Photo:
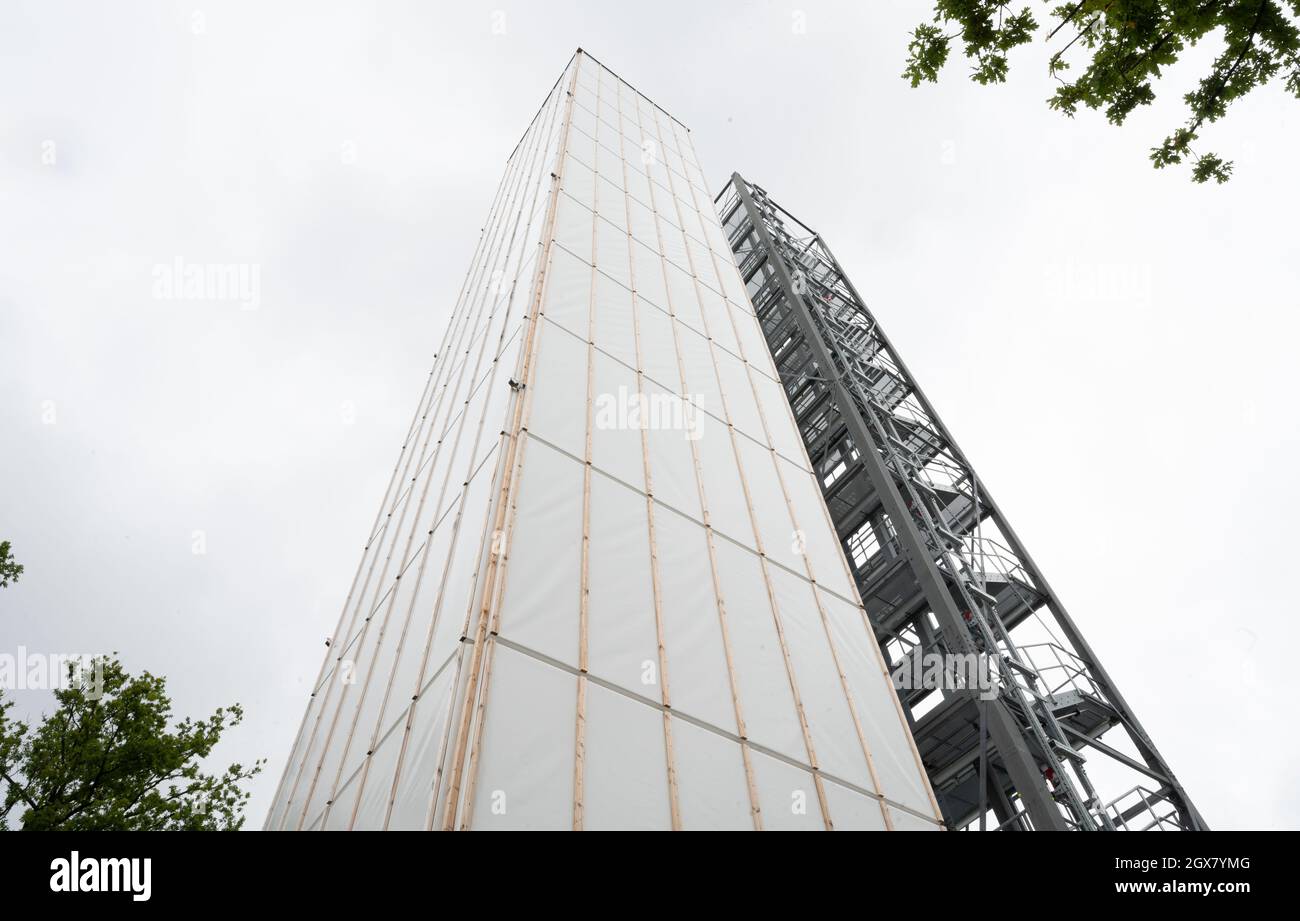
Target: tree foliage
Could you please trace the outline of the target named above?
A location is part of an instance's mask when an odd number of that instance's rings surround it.
[[[247,769],[235,763],[219,775],[201,772],[199,761],[209,755],[225,730],[240,723],[243,715],[239,705],[217,709],[207,720],[182,719],[174,728],[165,679],[146,672],[131,676],[116,658],[97,659],[103,674],[94,681],[75,681],[55,693],[59,708],[36,728],[9,718],[13,701],[0,701],[0,830],[16,817],[23,830],[234,830],[243,826],[243,808],[250,796],[239,785],[262,771],[261,760]]]
[[[1053,46],[1047,70],[1060,84],[1048,102],[1051,107],[1072,117],[1081,106],[1104,111],[1108,121],[1119,126],[1139,106],[1151,104],[1156,97],[1154,85],[1186,49],[1209,37],[1221,37],[1224,46],[1194,90],[1184,95],[1188,120],[1151,150],[1150,158],[1157,169],[1189,161],[1194,182],[1226,182],[1234,165],[1213,153],[1192,150],[1204,127],[1224,117],[1229,103],[1278,78],[1287,92],[1300,99],[1300,0],[1080,0],[1064,3],[1048,1],[1052,26],[1043,37]],[[951,43],[958,40],[972,67],[971,78],[982,85],[1006,80],[1010,50],[1031,42],[1041,29],[1029,5],[1014,11],[1010,0],[936,0],[933,23],[920,24],[912,34],[904,76],[913,86],[936,81],[950,54]],[[1066,79],[1072,59],[1081,59],[1083,70],[1073,79]]]
[[[10,583],[18,580],[24,570],[23,565],[17,563],[11,554],[11,543],[7,541],[0,541],[0,588],[8,587]]]

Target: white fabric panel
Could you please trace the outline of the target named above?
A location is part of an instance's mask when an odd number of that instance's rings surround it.
[[[344,651],[339,666],[339,682],[321,728],[327,732],[331,721],[334,727],[330,742],[330,757],[338,756],[321,775],[316,792],[324,792],[326,800],[334,789],[335,771],[343,764],[342,778],[346,779],[356,768],[364,754],[377,717],[377,707],[367,694],[368,689],[379,686],[387,683],[391,669],[402,618],[415,586],[416,562],[408,567],[406,580],[395,580],[394,590],[368,619],[357,643]],[[370,726],[359,732],[365,739],[349,741],[364,695],[368,697]],[[391,618],[389,612],[393,598],[402,609],[395,617],[397,626],[386,633],[382,628]]]
[[[499,633],[518,643],[576,667],[577,662],[582,518],[583,466],[531,438],[526,443],[522,477],[518,495],[515,524],[510,536]]]
[[[616,227],[623,229],[627,228],[626,199],[625,194],[621,186],[621,172],[617,179],[610,180],[602,175],[596,186],[597,202],[597,213]],[[618,161],[617,155],[608,152],[602,147],[603,155]]]
[[[635,273],[635,289],[639,296],[649,301],[666,312],[669,305],[662,269],[662,258],[654,251],[634,238],[632,249],[633,265]]]
[[[943,831],[942,826],[937,823],[926,820],[899,809],[891,809],[891,815],[896,831]]]
[[[574,92],[574,96],[575,102],[590,111],[594,112],[597,102],[594,84],[589,84],[580,77]]]
[[[690,209],[698,213],[702,209],[710,213],[712,212],[712,195],[702,189],[693,187],[691,182],[675,177],[676,193],[683,210]],[[688,226],[688,232],[692,232]]]
[[[486,403],[482,409],[480,434],[477,448],[474,453],[473,466],[476,470],[487,455],[498,447],[503,432],[513,420],[513,393],[507,383],[516,364],[518,341],[507,344],[515,349],[498,360],[494,376],[487,382]],[[517,335],[517,330],[511,331]],[[555,252],[561,251],[556,247]]]
[[[619,148],[624,150],[627,158],[635,162],[640,169],[639,129],[637,125],[636,98],[636,93],[626,86],[620,86],[619,92],[621,108],[619,126],[625,141]]]
[[[671,214],[675,207],[672,193],[669,187],[668,171],[663,158],[663,147],[656,135],[656,128],[652,122],[643,125],[650,136],[653,157],[647,168],[647,174],[651,181],[656,209],[660,214]]]
[[[595,210],[595,174],[590,165],[590,154],[588,153],[580,163],[572,156],[566,156],[563,168],[564,172],[561,188],[588,209]],[[585,145],[573,145],[576,147]]]
[[[596,151],[596,164],[599,175],[617,189],[621,198],[623,191],[623,166],[621,157],[616,150],[611,150],[610,143],[617,145],[617,137],[610,138],[608,132],[602,139]]]
[[[727,258],[733,258],[727,235],[728,231],[723,229],[714,210],[712,198],[709,193],[698,193],[701,200],[699,210],[703,220],[704,234],[702,238],[708,245],[716,259]]]
[[[700,285],[697,289],[702,307],[703,318],[708,328],[708,332],[713,341],[734,356],[739,356],[739,349],[730,317],[724,299],[715,292]]]
[[[629,242],[626,229],[617,226],[602,218],[596,221],[596,264],[599,269],[626,287],[631,288],[632,282],[628,246]]]
[[[594,138],[597,131],[597,118],[594,112],[581,105],[574,105],[571,110],[571,125],[588,136]],[[570,135],[569,145],[573,147],[577,140]]]
[[[645,496],[596,473],[591,479],[590,554],[588,572],[588,672],[658,702],[661,698],[658,649]]]
[[[869,770],[817,607],[813,587],[809,582],[774,565],[769,570],[781,615],[786,642],[796,677],[805,716],[808,722],[819,767],[824,771],[864,788],[872,788]]]
[[[648,171],[654,186],[655,204],[660,224],[668,225],[667,229],[672,229],[679,233],[681,229],[677,211],[677,204],[670,188],[669,169],[666,170],[668,149],[659,137],[654,138],[654,162]],[[658,134],[655,125],[648,125],[647,129],[653,135]]]
[[[345,780],[335,800],[325,813],[324,830],[333,831],[343,831],[347,829],[357,794],[360,770]]]
[[[672,827],[667,778],[667,767],[662,712],[588,681],[586,695],[583,795],[584,830],[667,830]]]
[[[572,828],[577,679],[572,675],[501,645],[495,644],[474,797],[472,829],[556,830]]]
[[[725,416],[715,373],[711,349],[703,336],[681,323],[674,323],[678,347],[684,368],[685,380],[685,394],[693,398],[700,409],[721,419]]]
[[[816,831],[826,829],[812,772],[798,768],[760,752],[751,750],[751,761],[761,809],[763,830],[786,831]]]
[[[665,158],[671,172],[671,178],[673,186],[680,193],[688,183],[685,173],[683,160],[677,149],[677,142],[666,122],[661,121],[660,128],[661,137],[664,142]]]
[[[648,208],[651,204],[650,182],[641,170],[640,155],[640,140],[630,142],[624,159],[628,162],[627,183],[629,194],[637,201]]]
[[[485,476],[483,467],[472,481],[464,513],[459,505],[443,522],[435,535],[439,545],[428,559],[423,577],[419,580],[405,637],[393,669],[392,701],[387,709],[389,713],[408,704],[422,682],[419,673],[429,639],[429,630],[436,612],[440,627],[445,619],[457,622],[445,628],[459,635],[464,618],[464,592],[473,574],[473,562],[454,557],[446,581],[449,590],[455,587],[455,594],[460,600],[460,612],[450,613],[457,603],[445,592],[441,610],[435,612],[438,597],[443,588],[450,548],[445,543],[454,539],[459,554],[471,539],[467,532],[476,531],[476,537],[481,537],[492,467],[488,465]],[[452,535],[458,516],[465,516],[460,525],[461,534]],[[442,655],[430,660],[435,662],[446,656],[446,650]]]
[[[655,507],[656,546],[660,569],[661,603],[671,703],[674,711],[690,715],[730,732],[737,730],[722,633],[705,531],[693,522],[660,506]]]
[[[627,203],[627,212],[629,220],[629,229],[634,239],[645,246],[657,255],[659,251],[659,244],[655,219],[652,211],[639,201],[634,199]],[[666,309],[667,303],[660,303]]]
[[[391,611],[377,614],[371,629],[382,633],[378,638],[378,652],[358,663],[356,685],[349,689],[350,705],[343,709],[348,724],[340,726],[339,732],[351,731],[352,737],[344,765],[343,776],[348,776],[360,765],[380,724],[381,713],[390,680],[394,675],[399,648],[417,584],[417,574],[420,562],[419,557],[404,574]],[[451,542],[451,521],[445,521],[431,538],[424,553],[429,554],[426,570],[418,585],[438,584]],[[413,692],[413,687],[393,687],[398,707],[407,701]],[[411,615],[414,620],[427,623],[429,611]],[[423,645],[423,632],[416,643]]]
[[[427,826],[438,766],[442,759],[447,733],[457,669],[454,662],[444,667],[435,680],[414,705],[413,717],[406,752],[402,759],[388,829],[393,830],[424,830]]]
[[[663,254],[680,271],[688,266],[685,241],[681,230],[675,226],[675,214],[664,210],[664,206],[661,203],[657,221]],[[671,197],[656,195],[657,199],[668,198],[665,203],[668,207],[672,206]]]
[[[822,591],[821,600],[827,612],[837,653],[844,670],[885,797],[929,815],[932,809],[921,774],[909,744],[908,733],[895,707],[895,694],[870,645],[876,642],[867,630],[861,609]]]
[[[400,723],[381,740],[377,749],[370,757],[369,769],[363,786],[360,791],[360,800],[356,808],[356,816],[352,828],[359,831],[380,830],[383,825],[392,790],[392,780],[402,740],[402,727]]]
[[[355,704],[356,694],[355,685],[342,683],[335,693],[332,704],[327,705],[319,733],[326,740],[319,771],[315,762],[308,764],[299,790],[304,793],[311,790],[306,815],[311,816],[323,811],[332,794],[336,774],[343,759],[346,745],[348,727]],[[337,680],[352,681],[351,677],[344,671]],[[343,713],[339,714],[337,702],[341,699]],[[340,695],[339,689],[347,693]]]
[[[659,411],[660,424],[648,424],[646,428],[647,441],[651,472],[653,495],[658,500],[702,523],[702,517],[697,480],[689,433],[685,428],[668,425],[662,417],[672,414],[668,411]],[[670,407],[676,397],[647,380],[644,386],[644,393],[651,406]]]
[[[567,194],[561,193],[558,197],[558,202],[554,227],[554,240],[584,261],[590,263],[593,255],[593,213]]]
[[[805,469],[809,469],[809,464],[801,436],[797,429],[784,388],[776,381],[756,371],[750,376],[760,402],[772,444],[783,457]]]
[[[482,408],[481,404],[465,407],[464,411],[470,414],[464,424],[458,419],[439,451],[441,461],[444,454],[449,457],[449,462],[434,469],[422,507],[418,498],[414,512],[418,509],[418,517],[412,523],[417,534],[425,534],[442,520],[464,483],[469,472],[474,450],[474,440],[478,430]]]
[[[615,140],[615,134],[618,130],[619,118],[616,93],[602,90],[597,111],[600,122],[601,139],[607,143],[613,144]]]
[[[717,268],[721,285],[720,292],[730,300],[737,303],[743,303],[747,301],[747,296],[733,258],[723,258],[723,254],[719,254],[717,262]]]
[[[753,826],[742,754],[738,743],[674,717],[671,727],[682,827],[686,830],[751,830]]]
[[[731,423],[754,440],[766,444],[766,437],[748,375],[744,366],[739,362],[724,352],[715,353],[717,360],[717,370]]]
[[[390,579],[384,583],[387,587],[384,592],[379,593],[373,589],[364,593],[353,616],[350,633],[346,642],[338,651],[335,657],[336,661],[355,660],[361,649],[363,639],[363,631],[373,611],[384,604],[396,584]],[[379,584],[378,574],[375,576],[374,583]],[[332,644],[331,652],[338,647]],[[384,565],[381,561],[380,566]]]
[[[705,494],[712,528],[757,551],[753,529],[736,462],[731,433],[723,423],[706,413],[698,413],[696,419],[699,435],[695,443],[699,455]]]
[[[545,300],[542,311],[547,318],[583,339],[587,337],[589,320],[592,277],[592,267],[562,248],[552,247]],[[497,424],[499,420],[488,419],[493,424]]]
[[[453,763],[455,743],[460,717],[465,711],[466,695],[468,691],[468,666],[472,659],[472,649],[462,648],[435,669],[431,666],[433,677],[427,684],[423,693],[427,694],[442,677],[444,670],[450,672],[451,691],[448,700],[443,739],[435,767],[439,773],[435,783],[434,801],[431,812],[439,823],[444,816],[449,796],[448,784],[443,781],[448,775]],[[462,777],[459,803],[463,806],[468,785],[467,778]],[[469,815],[461,809],[457,813],[457,822]]]
[[[783,655],[758,557],[724,539],[714,542],[743,714],[749,739],[804,763],[808,761]]]
[[[425,683],[420,677],[420,669],[429,640],[429,629],[447,565],[448,543],[452,538],[457,508],[433,537],[439,542],[428,562],[416,593],[402,646],[393,666],[393,689],[387,713],[394,713],[408,705],[420,685]],[[377,722],[371,717],[369,731],[373,732]],[[402,621],[397,621],[395,630],[402,631]],[[406,604],[399,616],[406,619]],[[383,724],[390,720],[389,714],[382,718]],[[446,614],[446,597],[441,614]],[[452,572],[459,571],[453,561]],[[460,633],[460,624],[456,624],[455,631]],[[462,610],[459,618],[465,618]]]
[[[700,334],[704,336],[704,325],[697,296],[695,283],[688,272],[669,262],[666,266],[666,279],[674,316]]]
[[[882,831],[886,829],[880,800],[869,797],[829,780],[824,780],[823,785],[834,828],[838,831]]]
[[[736,335],[745,359],[756,368],[771,377],[776,376],[772,358],[757,320],[747,308],[741,308],[728,300],[727,305],[732,316]]]
[[[645,478],[641,427],[634,414],[638,405],[637,375],[600,351],[594,353],[594,392],[592,430],[592,462],[594,466],[644,492]]]
[[[802,567],[802,547],[797,539],[774,463],[772,452],[747,438],[738,436],[736,443],[739,449],[742,466],[754,508],[764,552],[771,558],[790,568]]]
[[[595,131],[595,136],[598,143],[603,146],[617,148],[618,134],[612,129],[609,119],[609,111],[608,106],[597,103],[590,107],[590,111],[597,116]]]
[[[528,431],[579,458],[585,457],[587,414],[587,379],[588,347],[585,342],[547,321],[540,321],[538,331],[540,338],[531,388],[529,416],[527,422]]]
[[[856,591],[849,577],[844,560],[844,552],[825,511],[823,497],[811,474],[782,459],[778,458],[781,474],[795,512],[797,525],[804,535],[804,551],[812,566],[814,576],[820,586],[851,600],[857,598]]]
[[[429,645],[428,662],[423,680],[425,684],[434,667],[452,653],[461,638],[471,604],[478,600],[475,595],[477,579],[490,544],[490,529],[495,519],[494,504],[497,496],[495,455],[479,468],[470,484],[451,562],[444,581],[441,572],[432,574],[435,582],[442,581],[442,601],[438,611],[431,643],[428,637],[429,618],[432,614],[432,602],[420,610],[420,630],[413,633],[408,642],[418,644],[422,656],[424,646]],[[406,684],[394,686],[405,696],[412,687],[418,663],[413,666]]]
[[[696,273],[702,284],[715,293],[719,290],[713,259],[706,245],[688,233],[687,240],[688,251],[694,265]],[[696,212],[691,210],[690,214],[695,216]]]
[[[610,354],[631,369],[637,368],[634,316],[631,291],[602,274],[597,274],[596,281],[594,340],[599,348]]]
[[[681,209],[681,219],[684,231],[687,236],[688,248],[694,246],[705,246],[704,254],[707,259],[707,246],[704,242],[706,238],[702,220],[698,211],[693,204],[684,204]],[[698,260],[695,268],[699,271]],[[682,191],[680,185],[678,191]]]
[[[680,390],[680,374],[677,363],[675,342],[672,334],[671,317],[648,302],[642,301],[638,303],[638,321],[642,363],[641,370],[657,384],[677,394]]]

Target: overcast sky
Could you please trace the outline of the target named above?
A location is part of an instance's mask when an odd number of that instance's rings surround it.
[[[826,238],[1212,827],[1300,827],[1300,750],[1290,698],[1297,592],[1290,579],[1300,493],[1296,470],[1300,247],[1295,166],[1299,105],[1274,86],[1236,104],[1204,144],[1238,163],[1226,187],[1192,186],[1184,170],[1152,171],[1145,153],[1183,119],[1179,99],[1214,49],[1204,46],[1159,89],[1164,99],[1117,130],[1093,112],[1071,120],[1050,111],[1042,45],[1014,53],[1011,85],[981,89],[953,62],[942,85],[912,91],[901,78],[908,29],[928,16],[925,0],[860,3],[256,3],[6,2],[0,15],[0,528],[27,572],[0,596],[0,652],[119,652],[129,668],[167,675],[178,714],[199,716],[238,700],[248,717],[216,750],[219,763],[269,758],[247,815],[260,828],[358,559],[507,157],[575,47],[583,47],[688,126],[713,188],[737,169]],[[194,301],[157,288],[177,264],[247,267],[250,296]],[[20,710],[38,712],[48,697],[19,691]]]

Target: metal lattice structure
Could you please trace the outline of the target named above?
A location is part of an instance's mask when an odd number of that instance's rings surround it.
[[[984,691],[955,680],[899,690],[919,751],[950,828],[1204,830],[1206,825],[1170,769],[820,236],[775,204],[763,190],[735,174],[715,203],[779,372],[870,620],[893,672],[915,675],[926,656],[975,657],[988,664],[992,682]],[[1101,737],[1117,727],[1121,743]]]

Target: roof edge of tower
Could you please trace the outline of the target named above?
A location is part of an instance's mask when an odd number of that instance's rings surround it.
[[[665,109],[611,68],[605,64],[588,51],[579,46],[574,56],[584,55],[609,72],[673,121],[689,133],[691,129]]]

